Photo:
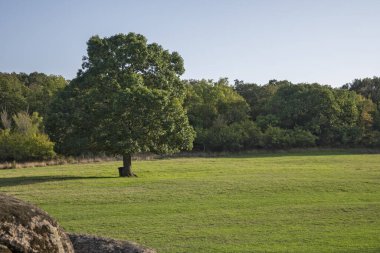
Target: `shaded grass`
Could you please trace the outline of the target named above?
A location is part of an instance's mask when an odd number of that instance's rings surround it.
[[[116,168],[121,164],[114,162],[108,163],[72,165],[0,171],[0,191],[15,195],[20,198],[33,202],[57,218],[61,225],[70,232],[96,234],[102,236],[131,240],[155,248],[160,252],[380,252],[380,154],[351,154],[346,151],[334,153],[315,151],[309,152],[270,154],[245,154],[216,158],[180,158],[163,160],[134,162],[134,168],[139,178],[118,178]]]

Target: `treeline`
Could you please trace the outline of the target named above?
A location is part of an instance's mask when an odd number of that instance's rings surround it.
[[[54,98],[58,91],[62,90],[69,82],[62,77],[51,75],[47,75],[35,72],[30,74],[20,73],[0,73],[0,115],[1,119],[0,132],[0,161],[20,161],[49,159],[55,157],[54,144],[45,132],[43,119],[47,117],[50,104]]]
[[[216,82],[211,80],[183,80],[186,91],[184,103],[190,123],[197,133],[193,149],[200,151],[234,151],[252,149],[283,149],[297,147],[380,147],[380,77],[358,79],[339,88],[316,84],[293,84],[287,81],[270,80],[268,84],[260,85],[236,80],[231,86],[225,78]],[[0,73],[0,103],[1,119],[0,142],[0,160],[27,160],[52,158],[55,154],[52,143],[47,136],[56,136],[60,133],[49,132],[44,126],[50,112],[50,104],[69,82],[62,77],[37,73],[26,74]]]
[[[190,122],[195,129],[197,134],[194,147],[199,150],[216,151],[228,150],[230,151],[259,148],[270,149],[281,149],[285,148],[323,146],[332,147],[378,147],[380,143],[380,127],[379,104],[380,79],[375,77],[355,81],[340,88],[335,88],[318,84],[293,84],[287,81],[280,81],[272,80],[267,84],[260,86],[256,84],[246,83],[236,80],[234,86],[230,87],[226,79],[222,79],[217,82],[203,80],[199,81],[187,81],[186,84],[188,89],[186,103]]]

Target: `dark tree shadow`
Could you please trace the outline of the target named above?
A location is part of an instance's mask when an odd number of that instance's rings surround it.
[[[110,178],[118,178],[116,177],[91,177],[93,176],[86,177],[66,176],[62,175],[64,176],[32,176],[5,178],[0,178],[0,188],[3,187],[16,186],[23,185],[27,185],[39,183],[52,182],[60,181],[75,180],[82,180],[93,179],[91,180]]]

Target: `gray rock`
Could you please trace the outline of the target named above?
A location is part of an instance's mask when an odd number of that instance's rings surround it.
[[[0,253],[12,253],[7,246],[3,245],[0,244]]]
[[[75,253],[156,253],[156,251],[152,249],[146,248],[131,242],[110,239],[92,236],[90,235],[86,235],[68,234],[71,240],[74,247]]]
[[[0,244],[6,247],[3,247],[4,251],[9,250],[14,253],[75,253],[71,242],[69,238],[55,220],[42,210],[30,204],[10,196],[4,194],[0,194]]]

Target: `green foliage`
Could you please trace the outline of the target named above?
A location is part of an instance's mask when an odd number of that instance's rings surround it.
[[[375,112],[373,114],[373,127],[374,129],[379,131],[380,129],[380,106],[377,106]]]
[[[189,125],[186,113],[182,106],[184,95],[184,87],[179,77],[184,71],[182,58],[175,52],[171,53],[155,43],[149,44],[144,36],[138,34],[130,33],[126,35],[120,34],[108,38],[92,37],[88,42],[88,56],[84,58],[83,68],[78,72],[78,76],[57,96],[51,107],[46,126],[50,136],[57,144],[58,150],[66,154],[79,154],[87,151],[98,152],[102,151],[112,154],[129,154],[141,152],[172,153],[177,152],[182,149],[191,149],[194,136],[194,131]]]
[[[316,145],[316,142],[318,139],[319,138],[308,131],[300,129],[295,129],[293,130],[288,130],[287,133],[289,136],[289,146],[292,147],[312,147]]]
[[[235,151],[243,148],[242,142],[243,144],[244,131],[238,123],[235,123],[228,125],[220,118],[215,121],[213,126],[207,130],[207,137],[205,141],[205,145],[208,149],[212,150],[221,151],[225,150],[228,151]]]
[[[362,143],[366,146],[370,147],[374,147],[379,148],[380,146],[380,131],[374,130],[376,131],[370,131],[365,134],[363,138]]]
[[[5,110],[12,115],[20,111],[27,109],[27,104],[26,95],[27,89],[17,77],[16,75],[8,74],[4,73],[0,73],[0,110]]]
[[[286,133],[286,130],[282,129],[278,127],[273,127],[269,126],[264,133],[263,138],[263,144],[264,148],[272,149],[287,148],[288,148],[290,143],[289,137]]]
[[[0,112],[0,115],[1,123],[4,129],[11,129],[12,125],[12,122],[8,115],[8,112],[4,110],[5,111]]]
[[[368,105],[368,102],[364,102],[367,104],[364,116],[362,112],[362,117],[363,123],[367,125],[367,128],[370,124],[376,130],[380,130],[380,77],[374,77],[372,78],[356,79],[351,83],[346,84],[341,88],[348,89],[357,93],[363,96],[368,99],[374,103],[374,105]],[[372,113],[368,113],[369,110]],[[368,111],[368,106],[370,108]]]
[[[235,80],[234,90],[246,100],[250,107],[250,111],[251,119],[254,120],[260,115],[266,113],[266,108],[267,104],[270,99],[277,91],[280,86],[291,84],[291,83],[285,80],[284,81],[270,80],[268,84],[262,86],[252,83],[244,83],[243,81]]]
[[[211,128],[205,130],[205,134],[203,142],[205,149],[215,151],[240,151],[238,150],[257,148],[262,146],[262,133],[258,127],[253,122],[248,120],[239,122],[235,122],[229,125],[222,120],[216,120]]]
[[[8,128],[0,129],[0,161],[9,161],[14,160],[18,161],[41,160],[49,159],[55,156],[53,149],[54,147],[54,143],[50,141],[48,136],[40,132],[39,128],[42,121],[42,119],[36,112],[31,116],[24,112],[21,112],[13,116],[14,124],[15,125],[14,129]],[[5,116],[5,113],[1,114]]]
[[[300,84],[296,85],[291,84],[281,86],[267,104],[267,109],[270,114],[258,118],[258,124],[264,128],[269,125],[279,126],[284,129],[303,129],[318,137],[318,145],[325,145],[358,144],[362,138],[362,134],[366,128],[370,128],[372,124],[373,107],[370,102],[353,92],[340,89],[333,89],[327,86],[323,86],[316,84]],[[277,123],[272,125],[271,121]]]
[[[271,149],[282,149],[296,147],[314,147],[318,138],[309,132],[301,129],[297,129],[291,130],[283,129],[276,127],[269,126],[266,130],[263,135],[263,147]]]
[[[343,86],[344,89],[348,89],[357,93],[371,100],[376,104],[379,105],[380,103],[380,77],[374,77],[372,78],[356,79],[351,83],[349,83]]]
[[[6,130],[0,130],[0,161],[12,161],[14,160],[19,161],[42,160],[53,158],[55,155],[54,150],[53,152],[54,144],[49,139],[47,135],[38,133],[39,134],[27,135],[20,133],[11,133]]]
[[[279,126],[280,122],[280,121],[277,116],[276,116],[272,114],[267,114],[265,115],[261,115],[257,116],[256,121],[255,121],[260,128],[265,130],[266,129],[270,126],[275,127],[275,126]]]
[[[186,81],[185,84],[187,92],[186,94],[185,105],[188,111],[189,120],[192,126],[199,128],[210,128],[218,118],[223,120],[227,124],[242,121],[248,118],[249,107],[245,100],[228,85],[227,79],[221,79],[217,82],[215,82],[204,80],[199,81],[195,80]]]
[[[250,148],[268,148],[273,149],[297,147],[309,147],[317,145],[349,146],[366,145],[366,136],[380,124],[380,115],[371,101],[354,92],[343,89],[335,89],[317,84],[291,84],[290,82],[273,80],[261,87],[255,84],[246,84],[240,81],[235,81],[235,90],[248,101],[251,112],[251,119],[254,119],[254,128],[246,124],[243,128],[240,122],[247,122],[249,112],[241,97],[231,92],[226,93],[229,87],[220,83],[223,79],[217,83],[209,81],[190,81],[186,83],[187,90],[186,105],[188,109],[190,122],[195,128],[197,132],[195,147],[202,150],[240,150]],[[247,133],[254,129],[252,137]],[[231,101],[241,101],[235,104]]]
[[[19,74],[19,78],[27,87],[27,93],[26,97],[29,111],[33,112],[37,112],[41,115],[45,117],[51,103],[56,93],[61,90],[67,85],[67,81],[61,76],[47,75],[40,73],[35,72],[28,75],[24,74]]]
[[[15,114],[21,111],[38,112],[40,115],[45,116],[52,99],[59,90],[66,86],[67,82],[63,77],[51,75],[49,76],[42,73],[35,72],[30,74],[20,73],[19,74],[13,73],[0,73],[0,110],[5,110],[11,114]]]
[[[15,131],[22,134],[27,135],[31,135],[39,133],[42,127],[42,119],[37,112],[35,112],[30,116],[28,113],[24,112],[20,112],[15,115],[14,114],[12,118],[15,125]]]
[[[314,84],[312,85],[300,84],[298,85],[288,85],[280,87],[269,102],[267,106],[269,111],[279,119],[280,127],[287,129],[292,129],[296,127],[301,127],[310,131],[316,134],[323,134],[330,129],[336,120],[336,118],[338,111],[338,106],[335,102],[333,92],[331,88]]]
[[[197,135],[195,142],[195,148],[203,150],[239,150],[243,148],[246,134],[245,130],[241,127],[240,123],[248,120],[249,114],[249,107],[245,100],[228,85],[227,79],[221,79],[217,82],[202,80],[201,81],[191,80],[184,83],[187,90],[185,101],[185,105],[187,109],[190,123],[196,131]]]
[[[263,134],[260,128],[256,123],[249,120],[247,120],[242,122],[236,123],[242,130],[241,130],[243,134],[242,142],[244,147],[244,149],[250,149],[259,148],[263,147]]]

